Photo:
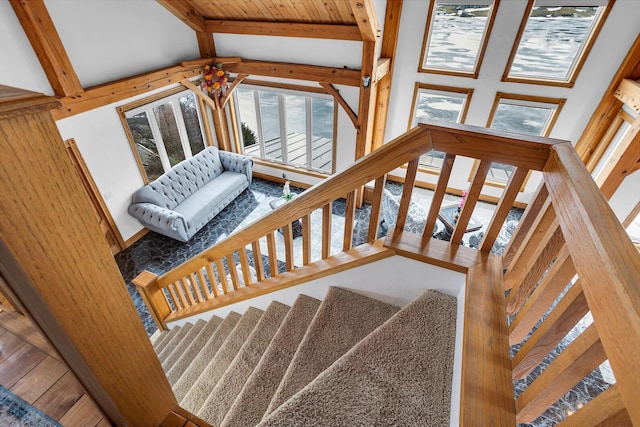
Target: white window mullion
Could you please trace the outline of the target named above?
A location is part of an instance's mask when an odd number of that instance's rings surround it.
[[[288,164],[288,136],[286,122],[286,99],[284,94],[280,93],[278,97],[279,119],[282,156],[283,163]]]
[[[312,126],[312,101],[311,97],[305,97],[306,129],[306,152],[307,156],[306,161],[306,168],[312,168],[313,152],[312,141],[313,143]]]
[[[189,158],[193,156],[189,143],[189,139],[186,127],[182,113],[179,103],[179,99],[173,99],[171,103],[176,121],[177,127],[178,132],[181,140],[181,144],[185,155],[185,158]]]
[[[146,113],[154,140],[157,148],[161,163],[165,172],[172,168],[171,166],[161,134],[161,132],[154,114],[152,109],[148,109]]]
[[[259,93],[258,89],[253,91],[254,97],[254,102],[256,114],[256,119],[259,145],[260,153],[260,157],[265,160],[266,156],[265,143],[262,121],[261,107]]]

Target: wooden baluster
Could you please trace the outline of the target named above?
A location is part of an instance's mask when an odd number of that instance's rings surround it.
[[[210,299],[212,298],[212,294],[210,290],[204,275],[203,268],[201,268],[197,270],[198,279],[201,286],[201,290],[204,297],[205,301]]]
[[[523,379],[549,354],[566,335],[586,314],[589,310],[581,285],[578,280],[568,291],[532,335],[524,344],[512,360],[512,375],[514,379]]]
[[[190,282],[189,276],[185,276],[181,281],[190,306],[195,305],[196,303],[196,297],[194,297],[195,290],[194,285],[194,284]]]
[[[484,237],[480,246],[480,250],[487,252],[491,250],[508,214],[513,206],[513,203],[529,171],[525,168],[517,167],[513,172],[510,177],[506,187],[489,224],[486,230]]]
[[[368,232],[367,237],[367,242],[371,243],[377,239],[380,220],[380,216],[382,204],[382,200],[384,193],[384,189],[386,182],[387,175],[386,174],[377,178],[375,181],[372,198]]]
[[[505,289],[512,289],[507,298],[507,314],[513,314],[521,308],[533,290],[540,278],[560,251],[564,243],[564,238],[558,224],[554,209],[550,207],[535,226],[528,242],[521,248],[509,270],[505,274]]]
[[[311,261],[311,218],[310,213],[302,217],[302,243],[303,261],[303,265],[308,265]]]
[[[178,296],[176,292],[176,285],[177,284],[173,283],[168,286],[167,287],[169,291],[171,298],[170,302],[172,302],[176,310],[177,310],[181,309],[186,307],[182,304],[181,300]]]
[[[569,283],[575,275],[576,271],[568,251],[566,245],[561,251],[551,267],[534,291],[512,321],[510,325],[510,345],[521,343]]]
[[[355,212],[356,190],[355,190],[348,193],[346,199],[345,223],[344,230],[343,251],[346,251],[352,248],[353,234]]]
[[[277,252],[276,248],[274,232],[272,231],[266,235],[267,239],[268,256],[269,260],[270,273],[271,277],[277,276],[278,272],[278,267]]]
[[[215,260],[216,268],[218,274],[218,278],[220,282],[223,294],[227,293],[231,290],[228,283],[222,258],[219,258]]]
[[[542,214],[542,210],[546,208],[549,195],[545,184],[541,183],[534,198],[529,204],[519,222],[517,227],[508,244],[506,249],[503,254],[503,269],[508,269],[523,243],[528,240],[526,236],[531,232],[536,219]]]
[[[520,396],[516,401],[517,423],[527,423],[532,421],[602,363],[606,359],[606,355],[594,324],[592,324],[565,349]]]
[[[179,298],[183,307],[183,308],[187,308],[190,305],[184,289],[182,279],[175,281],[175,287]]]
[[[207,263],[206,267],[207,275],[209,279],[209,282],[214,295],[217,297],[222,293],[220,292],[224,293],[225,292],[220,290],[219,282],[217,281],[216,276],[211,263]]]
[[[250,273],[250,267],[248,258],[246,250],[246,247],[242,247],[238,250],[243,278],[246,287],[247,286],[254,282],[252,276]]]
[[[285,257],[286,271],[292,271],[294,267],[294,262],[293,239],[293,235],[292,224],[289,222],[283,226],[283,233],[285,249]]]
[[[196,272],[192,273],[191,273],[189,277],[195,294],[198,301],[199,302],[204,302],[205,300],[205,295],[200,286],[200,284],[197,277],[196,276]],[[198,269],[199,273],[200,269]]]
[[[167,326],[164,320],[172,311],[171,306],[163,290],[158,286],[157,279],[157,275],[145,270],[133,279],[132,283],[136,286],[152,317],[159,330],[168,330]]]
[[[332,202],[330,202],[322,207],[322,259],[327,259],[330,255],[331,250],[332,214]]]
[[[461,242],[481,191],[487,174],[491,167],[491,161],[482,160],[478,164],[463,207],[458,219],[450,240],[450,245],[459,245]]]
[[[226,256],[227,264],[229,272],[229,274],[231,278],[231,282],[233,289],[234,290],[238,290],[239,286],[239,280],[236,268],[236,265],[233,253]]]
[[[403,190],[401,198],[394,232],[394,236],[401,234],[404,230],[404,228],[409,209],[412,194],[419,164],[419,157],[410,161],[407,168]]]
[[[423,232],[423,239],[431,238],[434,230],[438,214],[445,196],[452,169],[455,159],[455,155],[451,154],[446,154],[444,158],[438,181],[435,189]]]
[[[260,241],[258,240],[251,243],[252,247],[254,263],[258,282],[263,281],[265,278],[264,266],[260,246]]]
[[[561,422],[557,427],[594,427],[617,426],[631,426],[632,424],[619,391],[617,384],[613,384],[607,389],[574,413]]]

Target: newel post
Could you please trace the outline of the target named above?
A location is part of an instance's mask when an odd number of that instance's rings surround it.
[[[137,288],[155,323],[160,330],[167,330],[168,328],[164,320],[171,311],[169,304],[162,290],[158,285],[157,280],[158,276],[155,274],[145,270],[132,280],[132,282]]]

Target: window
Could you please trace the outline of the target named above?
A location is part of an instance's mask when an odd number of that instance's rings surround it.
[[[409,124],[409,128],[415,127],[421,119],[440,120],[444,121],[462,123],[464,121],[473,90],[431,85],[416,83],[415,86],[412,111],[412,117]],[[444,154],[434,150],[431,151],[421,156],[419,165],[430,171],[441,170]]]
[[[477,77],[478,71],[490,33],[499,0],[436,0],[430,3],[428,15],[428,22],[426,26],[419,72],[427,72]]]
[[[609,11],[609,0],[530,0],[525,18],[522,23],[502,80],[511,81],[523,81],[531,83],[552,84],[571,87]]]
[[[494,129],[540,136],[548,136],[565,101],[561,99],[535,97],[498,93],[487,126]],[[493,163],[489,171],[489,182],[503,184],[507,182],[513,170],[513,166],[497,163]]]
[[[306,92],[277,87],[243,85],[235,90],[237,116],[241,132],[243,153],[265,160],[328,174],[332,174],[334,167],[334,132],[336,107],[332,96],[322,93]]]
[[[122,121],[139,164],[140,169],[146,182],[152,181],[181,161],[191,157],[205,148],[205,141],[202,131],[200,111],[195,96],[191,91],[180,88],[156,97],[118,108]]]

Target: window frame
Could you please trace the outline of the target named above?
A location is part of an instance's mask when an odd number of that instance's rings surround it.
[[[188,88],[182,86],[178,86],[174,88],[121,106],[116,107],[126,135],[145,185],[150,182],[149,178],[145,169],[137,147],[127,121],[127,114],[133,111],[146,111],[164,103],[177,101],[178,107],[177,111],[181,111],[179,104],[179,98],[185,93],[190,94],[195,98],[196,104],[196,110],[201,131],[204,148],[212,145],[212,141],[209,138],[205,129],[204,121],[208,117],[203,115],[202,109],[198,99],[198,95]],[[176,122],[181,141],[181,145],[186,159],[193,156],[189,142],[183,115],[181,114],[175,114]],[[156,145],[164,171],[166,172],[171,167],[166,158],[167,156],[163,141],[162,146]],[[158,136],[162,140],[155,118],[152,113],[147,115],[155,140]],[[177,110],[174,105],[174,112]]]
[[[507,100],[516,101],[511,104],[518,105],[536,104],[545,105],[555,105],[556,107],[549,118],[543,131],[539,136],[545,137],[549,136],[555,124],[566,101],[564,98],[555,98],[497,92],[494,100],[490,114],[487,120],[486,128],[493,129],[491,126],[492,124],[501,100]],[[490,178],[486,178],[484,184],[490,186],[501,188],[506,188],[508,181],[491,180]],[[479,161],[475,160],[470,174],[468,180],[470,183],[473,178],[474,172],[477,168]],[[526,178],[523,182],[519,191],[523,192],[531,175],[531,171],[529,171]],[[516,131],[508,131],[511,132],[518,132]]]
[[[465,77],[477,79],[483,60],[486,49],[493,27],[500,0],[431,0],[429,5],[419,61],[418,68],[418,73],[426,73]],[[452,70],[426,67],[425,62],[428,51],[428,46],[435,17],[436,3],[469,5],[478,4],[487,4],[485,3],[492,2],[490,13],[487,18],[488,20],[481,41],[476,58],[475,66],[473,71]]]
[[[523,83],[563,87],[572,88],[597,38],[616,0],[528,0],[528,2],[508,59],[503,74],[501,81],[506,82]],[[585,6],[593,6],[604,7],[594,23],[592,29],[573,62],[573,65],[566,80],[562,80],[550,78],[518,76],[509,76],[511,68],[515,59],[523,35],[534,6],[539,6],[550,7],[560,5],[575,7]],[[607,4],[601,5],[596,4],[604,1]]]
[[[333,123],[331,149],[332,151],[331,168],[330,172],[311,167],[265,158],[264,153],[264,146],[262,134],[261,117],[257,113],[256,118],[258,128],[257,134],[260,157],[249,154],[245,154],[244,147],[240,130],[242,122],[237,97],[237,90],[234,91],[231,117],[233,117],[232,125],[235,142],[236,151],[249,156],[257,163],[281,169],[316,177],[324,178],[335,173],[336,167],[336,158],[338,118],[338,104],[334,96],[325,89],[301,85],[246,79],[235,89],[247,89],[254,90],[254,97],[261,91],[270,92],[278,95],[280,99],[286,95],[303,96],[307,98],[316,97],[333,101]],[[282,128],[286,129],[286,116],[281,113],[286,109],[286,102],[279,102],[279,115],[281,138],[282,145]],[[312,119],[308,116],[305,121],[307,126],[312,128]],[[282,149],[283,159],[288,154],[288,150]],[[260,110],[258,102],[256,109]],[[305,103],[311,101],[305,99]]]
[[[474,89],[440,85],[429,84],[427,83],[415,82],[412,103],[407,127],[407,131],[411,131],[416,112],[418,97],[421,90],[436,92],[439,92],[443,94],[449,93],[460,94],[465,94],[466,98],[457,123],[463,124],[465,122],[466,118],[474,91]],[[419,164],[418,169],[419,171],[436,175],[440,175],[440,169]]]

